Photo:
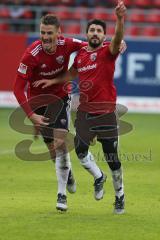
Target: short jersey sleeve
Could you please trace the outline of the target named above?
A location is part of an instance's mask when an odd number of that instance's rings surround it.
[[[103,53],[106,54],[104,55],[110,59],[114,59],[113,60],[117,59],[117,58],[119,55],[119,53],[118,53],[114,55],[110,52],[109,45],[110,43],[109,42],[105,42],[104,47],[105,45]]]
[[[33,69],[34,69],[36,65],[36,61],[32,55],[28,52],[26,51],[22,57],[19,64],[17,72],[17,75],[24,79],[28,81],[32,79],[33,73]]]
[[[70,53],[78,51],[83,47],[87,45],[87,43],[81,40],[74,38],[66,38],[67,45],[67,49]]]

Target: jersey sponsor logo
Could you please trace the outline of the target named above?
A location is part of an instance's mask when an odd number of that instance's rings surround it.
[[[22,63],[20,63],[18,70],[20,73],[25,74],[26,74],[27,70],[28,67],[26,67],[28,66]]]
[[[95,61],[97,57],[97,53],[92,53],[90,56],[91,61]]]
[[[82,41],[78,39],[74,38],[73,37],[73,42],[83,43],[82,42]]]
[[[46,64],[42,64],[41,67],[42,68],[46,68],[48,66]]]
[[[66,123],[66,119],[61,119],[60,121],[62,125],[65,125]]]
[[[116,149],[118,145],[118,141],[114,141],[114,143],[113,144],[115,149]]]
[[[62,71],[63,70],[63,66],[55,70],[53,70],[49,72],[40,72],[40,75],[45,76],[49,76],[54,75]]]
[[[57,57],[56,60],[59,64],[63,64],[64,60],[64,56],[61,55]]]
[[[57,45],[64,45],[65,44],[65,40],[60,40],[60,38],[57,42]]]
[[[79,71],[77,72],[82,72],[94,69],[97,67],[97,64],[92,64],[94,65],[90,65],[80,68],[76,69]]]

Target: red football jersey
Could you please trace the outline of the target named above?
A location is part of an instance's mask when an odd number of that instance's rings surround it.
[[[34,96],[42,94],[53,94],[59,97],[63,97],[67,94],[63,89],[63,85],[61,84],[57,84],[48,88],[44,89],[41,88],[41,86],[37,88],[33,88],[32,83],[37,80],[44,79],[52,79],[56,77],[60,73],[65,72],[68,68],[69,58],[71,53],[76,51],[78,50],[83,46],[84,46],[80,40],[74,39],[64,38],[62,37],[58,39],[56,51],[52,54],[47,54],[43,49],[40,40],[36,41],[28,47],[23,56],[20,62],[20,63],[17,74],[20,76],[29,83],[27,92],[29,97],[30,96]]]
[[[44,89],[40,86],[36,88],[32,85],[34,81],[42,79],[52,79],[56,77],[60,74],[64,72],[68,69],[69,60],[71,53],[77,51],[87,44],[77,39],[71,38],[67,38],[62,37],[58,38],[56,51],[52,54],[48,54],[44,51],[42,47],[41,40],[38,40],[32,43],[26,50],[22,58],[17,72],[15,84],[14,88],[14,92],[17,99],[21,106],[29,98],[37,96],[44,94],[51,94],[61,98],[67,95],[67,90],[65,89],[63,84],[57,84],[50,87]],[[30,114],[30,107],[26,104],[23,108],[28,115]],[[24,94],[24,85],[26,86],[27,94],[27,99],[26,98]]]
[[[79,109],[91,113],[95,113],[100,114],[114,111],[116,100],[116,89],[113,81],[115,66],[115,62],[118,55],[111,55],[109,48],[109,44],[105,44],[100,48],[94,51],[87,50],[87,47],[83,47],[78,53],[74,61],[73,67],[76,68],[79,74],[79,80],[80,102]]]

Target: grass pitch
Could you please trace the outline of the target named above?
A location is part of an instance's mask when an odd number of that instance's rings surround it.
[[[68,194],[68,212],[62,214],[57,212],[55,208],[57,186],[54,166],[51,161],[23,161],[17,158],[14,152],[16,144],[23,139],[27,138],[32,139],[31,136],[18,133],[11,129],[8,123],[8,119],[11,112],[11,109],[0,109],[0,116],[1,127],[0,138],[0,239],[5,240],[48,240],[52,239],[61,240],[95,240],[99,239],[120,240],[125,239],[132,240],[153,240],[159,239],[160,230],[159,226],[160,214],[160,131],[159,122],[160,124],[160,115],[134,114],[128,114],[122,117],[133,125],[133,130],[129,133],[120,137],[120,154],[123,166],[126,198],[126,214],[119,216],[112,214],[113,209],[114,195],[109,169],[103,158],[100,145],[92,146],[91,150],[97,159],[99,165],[108,176],[108,179],[105,185],[106,194],[102,200],[98,202],[93,199],[93,179],[80,165],[73,150],[71,153],[73,167],[77,182],[77,193],[72,195]],[[32,151],[36,153],[47,151],[41,139],[36,142],[33,144]]]

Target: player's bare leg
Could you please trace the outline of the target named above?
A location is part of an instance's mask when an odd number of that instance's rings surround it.
[[[50,143],[46,143],[46,145],[50,153],[51,158],[53,162],[55,162],[56,156],[55,147],[53,141]]]

